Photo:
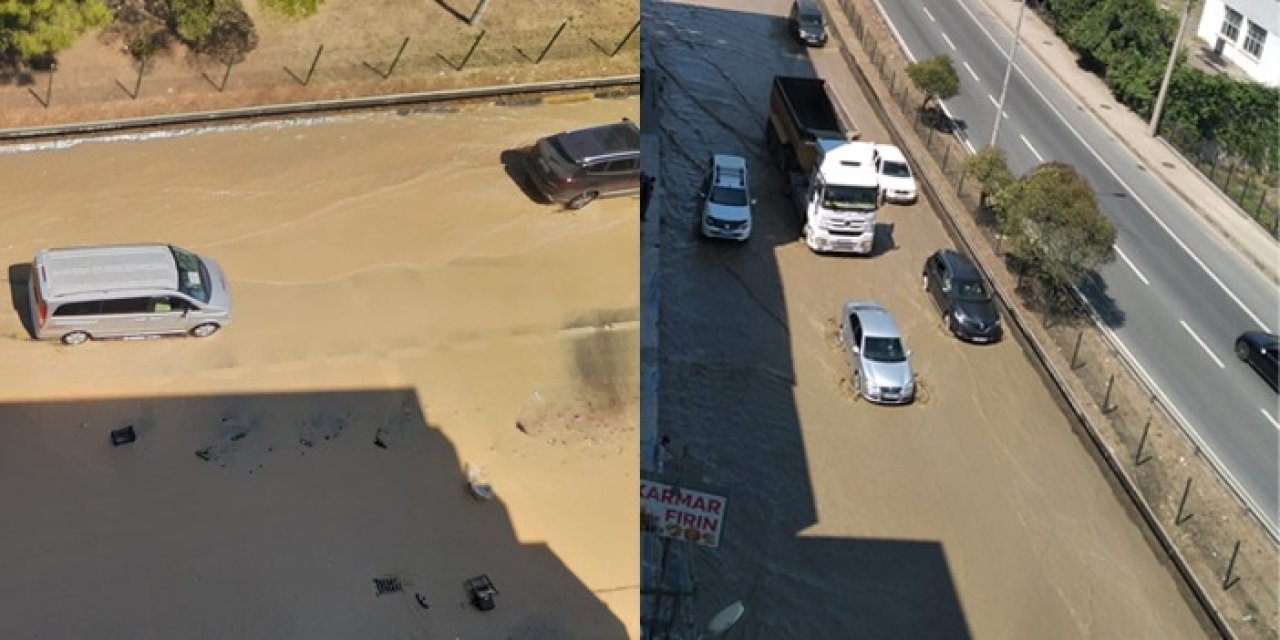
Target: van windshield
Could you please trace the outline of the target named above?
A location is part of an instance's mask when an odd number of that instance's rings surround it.
[[[178,280],[177,287],[179,291],[203,303],[208,303],[211,295],[209,284],[209,274],[202,260],[196,255],[188,251],[171,246],[170,248],[174,256],[178,271]]]
[[[879,191],[876,187],[868,187],[833,185],[827,185],[825,189],[822,204],[826,208],[834,210],[876,210]]]

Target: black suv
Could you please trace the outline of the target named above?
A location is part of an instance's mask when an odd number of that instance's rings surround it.
[[[1273,389],[1277,390],[1277,374],[1280,364],[1277,354],[1280,349],[1280,339],[1277,335],[1258,331],[1246,331],[1236,339],[1234,349],[1235,353],[1239,359],[1253,367]]]
[[[634,122],[624,118],[621,122],[564,132],[540,139],[532,150],[532,161],[528,171],[536,188],[550,201],[563,204],[569,209],[580,209],[599,197],[605,197],[638,194],[640,187],[640,131]]]
[[[794,0],[788,18],[789,31],[801,44],[808,46],[823,47],[827,43],[828,37],[824,15],[814,0]]]
[[[1002,338],[1002,327],[1000,318],[989,291],[976,267],[963,255],[953,250],[945,249],[936,252],[926,260],[922,274],[924,291],[928,293],[942,313],[943,323],[949,332],[964,340],[974,342],[995,342]]]

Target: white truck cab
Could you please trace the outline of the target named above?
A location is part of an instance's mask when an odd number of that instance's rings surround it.
[[[879,200],[879,179],[875,164],[875,145],[869,142],[830,140],[817,140],[819,154],[810,178],[804,204],[805,216],[804,239],[807,246],[814,251],[862,254],[871,253],[874,244],[876,212]]]

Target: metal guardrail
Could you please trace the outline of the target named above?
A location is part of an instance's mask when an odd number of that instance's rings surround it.
[[[540,94],[590,90],[596,92],[613,89],[626,89],[630,92],[638,92],[640,76],[630,75],[492,86],[367,97],[268,105],[202,112],[195,112],[148,117],[26,128],[0,129],[0,143],[32,141],[41,139],[177,126],[188,126],[235,120],[252,120],[443,102],[479,100],[509,96],[533,96]]]

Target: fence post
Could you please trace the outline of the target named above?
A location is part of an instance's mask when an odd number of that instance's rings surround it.
[[[637,20],[633,26],[615,48],[610,57],[616,56],[637,30],[640,27],[641,21]]]
[[[1239,578],[1237,577],[1233,578],[1232,575],[1233,570],[1238,554],[1240,546],[1240,542],[1238,539],[1234,545],[1233,552],[1230,559],[1222,586],[1224,590],[1228,590],[1238,582]]]
[[[1082,341],[1083,331],[1079,331],[1072,354],[1070,367],[1072,371],[1077,370],[1081,365],[1077,360]]]
[[[388,70],[384,76],[384,78],[389,77],[393,72],[410,40],[410,37],[405,37],[402,43]]]
[[[1149,456],[1143,459],[1142,455],[1147,439],[1152,418],[1149,416],[1144,426],[1143,432],[1135,455],[1135,466],[1140,466],[1151,459]]]
[[[1185,504],[1189,495],[1192,479],[1188,477],[1185,485],[1184,490],[1175,519],[1175,525],[1180,525],[1184,522],[1192,517],[1192,514],[1187,514],[1184,518],[1183,515]]]
[[[570,20],[569,19],[565,19],[535,61],[535,65],[541,62],[554,44],[568,24]]]
[[[149,61],[149,55],[142,57],[139,66],[139,70],[134,89],[131,99],[136,99],[138,96],[140,91],[140,87],[147,62]]]
[[[486,34],[488,30],[482,30],[477,36],[472,45],[463,59],[458,68],[459,71],[463,70],[467,64],[483,38]]]
[[[479,0],[478,4],[471,15],[468,19],[468,24],[473,26],[478,23],[483,13],[491,0]]]

